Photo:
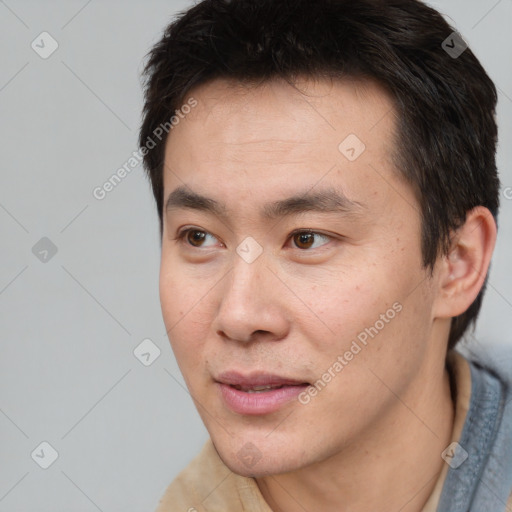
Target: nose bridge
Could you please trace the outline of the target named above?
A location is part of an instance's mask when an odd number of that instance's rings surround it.
[[[248,262],[238,255],[233,258],[233,265],[226,286],[225,292],[223,298],[223,304],[232,308],[246,309],[254,313],[261,307],[263,296],[265,295],[268,278],[264,273],[270,273],[266,266],[264,257],[260,257],[254,261]]]
[[[260,300],[257,292],[264,292],[264,282],[266,278],[265,274],[269,272],[267,268],[268,262],[267,253],[264,252],[264,247],[252,237],[248,236],[237,246],[233,256],[231,277],[228,281],[230,290],[238,300],[245,300],[249,299],[252,302]]]

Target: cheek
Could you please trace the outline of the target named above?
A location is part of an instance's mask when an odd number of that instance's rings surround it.
[[[184,289],[184,282],[177,273],[171,271],[170,266],[162,262],[160,270],[159,287],[160,300],[163,317],[169,335],[173,327],[183,316],[186,310],[186,304],[180,291]]]
[[[330,273],[322,278],[309,280],[301,276],[286,279],[289,289],[294,291],[294,296],[290,297],[289,305],[294,309],[293,316],[307,332],[307,337],[312,341],[316,340],[319,349],[329,351],[341,349],[366,327],[375,323],[379,318],[380,313],[384,313],[394,301],[387,299],[388,294],[375,286],[375,279],[370,275],[354,268],[342,274],[334,275]],[[392,299],[393,294],[388,295]]]
[[[196,283],[192,282],[174,265],[161,264],[159,285],[162,314],[168,336],[172,346],[177,348],[184,343],[193,344],[200,334],[201,329],[205,324],[204,308],[207,302],[204,298],[205,292],[201,286],[201,282]]]
[[[290,287],[301,300],[293,299],[294,317],[300,320],[305,336],[320,356],[323,364],[332,363],[339,354],[343,354],[347,351],[358,352],[354,358],[362,362],[369,362],[375,353],[385,349],[385,358],[381,352],[379,359],[400,359],[405,344],[410,351],[421,341],[417,330],[428,334],[428,305],[421,282],[424,277],[417,272],[400,272],[400,266],[369,264],[350,268],[342,274],[308,282],[300,277],[288,281]]]

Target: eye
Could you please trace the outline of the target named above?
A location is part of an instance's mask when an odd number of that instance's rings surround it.
[[[181,241],[190,245],[197,248],[204,247],[210,247],[216,244],[209,245],[203,243],[209,238],[214,240],[218,240],[213,235],[203,230],[192,228],[187,228],[178,233],[177,237],[173,240]]]
[[[305,249],[318,248],[326,243],[316,244],[316,239],[323,239],[328,242],[330,239],[330,237],[310,230],[299,230],[292,233],[291,237],[295,245],[300,249]]]
[[[180,231],[174,240],[179,241],[187,245],[197,248],[213,247],[217,238],[209,232],[195,228],[188,228]],[[315,249],[324,245],[330,241],[331,237],[311,230],[303,230],[294,231],[290,236],[297,248],[302,250]],[[210,238],[213,242],[209,244],[204,243]]]

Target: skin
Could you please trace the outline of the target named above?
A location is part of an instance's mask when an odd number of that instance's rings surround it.
[[[444,366],[451,317],[467,310],[483,284],[495,240],[495,225],[487,209],[480,207],[471,212],[456,238],[451,253],[438,259],[433,275],[421,265],[419,205],[410,187],[399,178],[391,159],[395,118],[392,102],[385,92],[372,82],[300,80],[295,88],[278,80],[257,86],[243,86],[216,79],[191,91],[198,104],[172,131],[165,148],[164,199],[180,185],[226,205],[225,217],[192,208],[172,208],[164,212],[160,285],[161,306],[171,345],[190,392],[221,459],[236,474],[255,477],[264,498],[275,512],[303,510],[342,511],[419,511],[428,498],[444,463],[440,455],[451,442],[453,411],[448,375]],[[349,349],[357,335],[374,324],[396,302],[403,307],[306,406],[295,400],[269,415],[251,416],[235,413],[224,405],[213,378],[223,371],[236,370],[246,374],[257,369],[313,384]],[[269,220],[259,216],[263,205],[301,193],[320,191],[330,186],[361,206],[349,214],[308,211]],[[337,147],[350,134],[355,134],[367,147],[355,161],[349,161]],[[252,264],[239,257],[235,249],[250,235],[264,250]],[[237,455],[249,441],[262,457],[251,468]],[[176,239],[179,230],[193,227],[203,238]],[[306,240],[290,234],[299,228],[318,233]]]

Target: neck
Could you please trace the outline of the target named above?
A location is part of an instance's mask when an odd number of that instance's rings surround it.
[[[274,512],[283,512],[319,510],[326,512],[361,512],[370,510],[412,512],[420,512],[432,492],[445,462],[440,455],[450,443],[454,419],[454,405],[451,397],[449,376],[443,361],[436,360],[434,364],[426,365],[405,393],[397,398],[392,409],[355,440],[328,459],[289,473],[257,478],[257,483],[263,496]]]

